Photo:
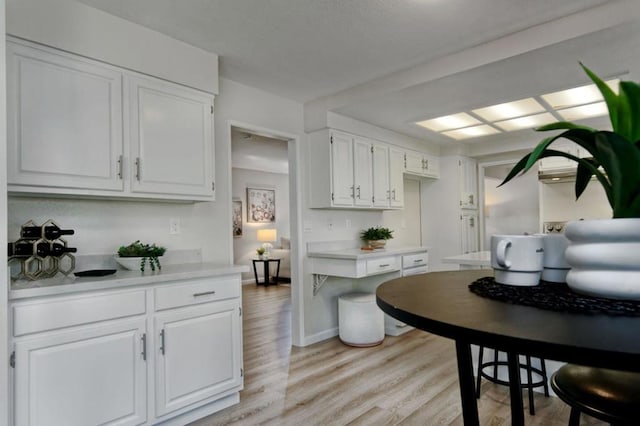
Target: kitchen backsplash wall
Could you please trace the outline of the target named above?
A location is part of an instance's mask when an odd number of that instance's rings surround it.
[[[598,182],[590,182],[586,190],[581,196],[579,200],[575,200],[575,182],[560,182],[562,183],[540,184],[541,200],[542,221],[567,221],[583,219],[606,219],[612,217],[612,211],[605,194],[601,186]]]
[[[10,240],[18,238],[20,225],[31,219],[38,223],[42,223],[48,219],[54,219],[62,228],[75,230],[75,235],[66,237],[71,246],[78,248],[77,255],[114,254],[119,246],[128,244],[138,239],[147,243],[155,243],[166,247],[170,250],[202,248],[210,244],[216,237],[213,227],[201,226],[211,220],[207,218],[207,210],[200,208],[209,203],[195,204],[183,204],[125,201],[8,197],[8,235]],[[179,221],[180,234],[169,234],[169,226],[172,219]]]

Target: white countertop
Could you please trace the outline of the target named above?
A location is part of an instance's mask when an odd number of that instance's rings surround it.
[[[475,252],[442,258],[442,263],[453,263],[463,265],[467,265],[482,266],[491,267],[491,255],[490,251],[481,251],[479,252]]]
[[[32,281],[22,280],[12,282],[9,294],[9,299],[14,300],[35,297],[108,289],[154,284],[183,280],[233,274],[238,274],[249,271],[249,266],[230,265],[207,263],[188,263],[163,266],[161,271],[152,272],[148,271],[143,272],[137,271],[117,270],[116,274],[100,277],[75,277],[72,273],[68,276],[59,276],[48,279]]]
[[[323,251],[307,252],[308,257],[324,258],[357,260],[361,259],[381,257],[392,255],[397,255],[428,251],[428,247],[401,247],[399,248],[388,248],[376,250],[363,250],[358,248],[346,249],[331,251]]]

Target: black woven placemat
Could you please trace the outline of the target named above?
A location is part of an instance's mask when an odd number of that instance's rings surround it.
[[[480,296],[508,303],[529,306],[549,310],[588,314],[605,314],[615,316],[640,316],[640,301],[615,300],[584,295],[573,292],[566,284],[554,283],[542,281],[536,286],[519,286],[505,285],[496,283],[493,277],[485,277],[475,281],[469,285],[470,291]]]

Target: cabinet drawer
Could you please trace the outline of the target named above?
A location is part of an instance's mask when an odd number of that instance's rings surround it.
[[[420,252],[422,253],[408,254],[402,256],[402,268],[404,269],[421,266],[426,266],[428,263],[428,252]]]
[[[240,297],[241,290],[239,278],[204,278],[189,281],[176,285],[171,285],[155,289],[155,310],[161,310],[191,305],[213,301]]]
[[[34,303],[16,304],[12,308],[13,322],[13,335],[17,336],[79,325],[83,325],[95,322],[144,314],[146,310],[145,290],[140,291],[73,297],[56,298]]]
[[[366,265],[367,271],[367,275],[370,275],[399,270],[399,262],[396,256],[390,257],[384,257],[368,260],[367,259]]]

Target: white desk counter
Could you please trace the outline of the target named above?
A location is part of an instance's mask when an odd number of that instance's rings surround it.
[[[441,263],[451,263],[460,265],[460,269],[473,269],[484,268],[488,269],[491,268],[491,255],[490,251],[482,251],[478,252],[475,252],[453,256],[443,258]]]

